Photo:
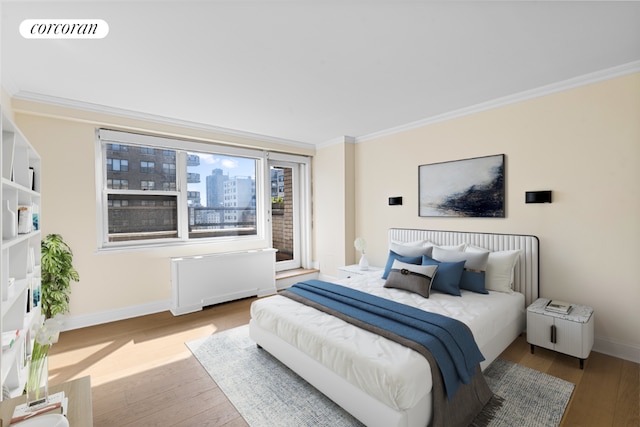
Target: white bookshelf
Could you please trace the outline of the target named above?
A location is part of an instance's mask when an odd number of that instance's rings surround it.
[[[39,155],[0,107],[2,160],[0,166],[2,184],[0,192],[2,203],[0,210],[2,237],[0,244],[1,259],[0,280],[1,297],[0,302],[0,328],[2,332],[16,334],[13,345],[9,348],[3,349],[0,360],[1,384],[9,389],[12,397],[22,394],[27,376],[27,359],[32,347],[30,332],[31,326],[40,316],[40,307],[33,304],[33,293],[40,288],[40,257],[41,234],[40,227],[34,226],[33,212],[37,211],[39,216],[41,201],[40,193],[41,175],[41,163]],[[15,213],[17,222],[19,207],[32,207],[31,215],[24,217],[26,226],[21,231],[15,224],[17,235],[8,237],[10,227],[6,223],[5,207],[7,203],[10,210]],[[14,278],[13,285],[9,286],[10,278]]]

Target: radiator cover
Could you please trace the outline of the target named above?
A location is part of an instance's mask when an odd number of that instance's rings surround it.
[[[176,258],[171,258],[172,290],[172,304],[171,311],[175,316],[197,311],[206,306],[252,296],[264,296],[276,293],[275,278],[275,257],[276,249],[267,249]]]

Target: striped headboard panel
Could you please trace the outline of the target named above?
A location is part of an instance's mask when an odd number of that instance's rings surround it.
[[[389,241],[409,242],[420,240],[428,240],[437,245],[457,245],[463,243],[485,248],[491,251],[512,250],[521,250],[519,261],[516,265],[514,273],[514,283],[513,288],[524,295],[527,306],[537,299],[539,295],[539,241],[536,236],[528,235],[499,234],[466,232],[411,229],[391,228],[389,232]]]

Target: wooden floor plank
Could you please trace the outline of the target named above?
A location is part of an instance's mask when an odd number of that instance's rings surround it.
[[[545,372],[550,375],[557,377],[577,385],[581,380],[584,373],[584,369],[575,369],[579,367],[579,359],[573,357],[560,354],[555,354],[553,362]]]
[[[204,426],[221,427],[247,427],[246,423],[185,345],[186,342],[249,323],[249,306],[254,298],[218,305],[199,312],[178,316],[165,312],[62,333],[59,342],[52,347],[50,354],[50,384],[56,384],[91,374],[94,421],[95,427],[170,425],[180,427]],[[521,335],[500,355],[505,359],[558,377],[577,384],[561,426],[603,427],[638,426],[640,365],[597,353],[592,353],[581,371],[577,359],[539,348],[531,355],[525,335]]]
[[[565,426],[614,426],[613,421],[621,375],[622,360],[597,353],[592,353],[588,364],[585,368],[584,373],[574,392],[570,413],[565,415]]]
[[[621,380],[617,396],[617,404],[615,410],[613,424],[614,426],[631,427],[635,427],[640,426],[640,365],[624,360],[622,361]]]

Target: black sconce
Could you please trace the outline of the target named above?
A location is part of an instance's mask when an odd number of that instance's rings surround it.
[[[526,203],[552,203],[552,191],[533,191],[525,193],[525,199]]]
[[[403,203],[402,197],[401,196],[399,197],[389,197],[388,201],[388,205],[390,206],[395,205],[402,205]]]

